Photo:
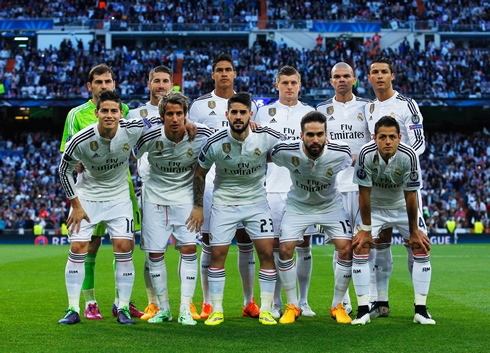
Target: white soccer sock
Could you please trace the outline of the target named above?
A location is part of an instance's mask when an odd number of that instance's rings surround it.
[[[412,279],[414,288],[415,296],[415,305],[426,305],[426,301],[429,290],[431,279],[431,271],[430,254],[419,254],[414,256],[414,261]]]
[[[247,306],[253,300],[253,296],[255,273],[255,261],[253,243],[237,243],[238,247],[238,267],[241,278],[243,290],[244,298],[244,306]]]
[[[134,267],[132,259],[132,251],[125,253],[118,253],[114,252],[116,262],[115,277],[116,281],[116,285],[118,289],[119,295],[119,302],[118,309],[127,306],[129,306],[132,290],[134,283]]]
[[[163,253],[160,257],[149,257],[149,272],[151,279],[152,285],[158,300],[157,303],[160,309],[164,308],[165,301],[169,302],[168,301],[167,275],[167,271],[164,257]]]
[[[260,311],[270,311],[271,309],[273,299],[275,283],[277,279],[277,271],[274,269],[259,269],[259,282],[261,294],[261,304]]]
[[[386,302],[388,301],[388,297],[389,281],[391,276],[393,265],[391,249],[391,243],[382,243],[378,244],[375,244],[376,252],[376,261],[375,259],[376,268],[377,296],[377,301]]]
[[[338,250],[336,247],[334,251],[332,266],[335,274],[336,265],[338,260]],[[349,292],[349,288],[347,288],[346,292],[342,300],[342,302],[351,305],[351,301]]]
[[[296,279],[297,279],[295,263],[294,262],[294,258],[290,258],[292,259],[284,260],[278,259],[278,269],[279,277],[281,280],[284,291],[286,296],[287,304],[293,304],[298,308],[298,302],[296,290]]]
[[[213,307],[213,311],[218,311],[223,313],[223,297],[225,282],[225,268],[213,268],[209,267],[208,274],[209,289],[210,293],[211,302]]]
[[[151,279],[149,267],[149,253],[146,253],[145,257],[144,270],[144,278],[145,284],[148,300],[148,304],[149,306],[152,302],[153,303],[158,306],[158,299],[153,288],[153,285]]]
[[[84,263],[87,255],[87,253],[80,254],[72,253],[70,249],[67,263],[65,269],[65,280],[67,291],[68,296],[69,306],[73,306],[77,312],[80,312],[80,305],[79,307],[80,295],[82,286],[85,275],[85,267]]]
[[[377,291],[376,274],[375,259],[376,261],[376,251],[375,247],[370,249],[369,257],[370,279],[369,298],[369,302],[373,302],[377,301],[378,293]]]
[[[335,308],[337,307],[338,303],[342,303],[342,300],[349,285],[351,280],[352,274],[352,260],[343,260],[339,257],[336,267],[335,272],[335,280],[334,295],[332,303],[332,307]]]
[[[296,267],[298,283],[299,301],[301,303],[308,303],[308,293],[310,284],[312,269],[312,262],[311,245],[307,247],[296,247]]]
[[[368,260],[370,255],[358,255],[354,254],[353,257],[352,274],[352,278],[358,301],[358,306],[369,305],[369,298],[370,276],[370,272]]]
[[[211,247],[203,242],[202,245],[202,249],[200,261],[200,267],[201,283],[203,295],[203,304],[211,304],[210,291],[208,279],[208,272],[209,266],[211,259]]]
[[[282,285],[281,276],[278,276],[276,282],[274,291],[273,304],[276,304],[281,306],[283,305],[281,293],[281,287]],[[279,248],[274,248],[273,251],[274,261],[276,269],[280,268],[279,267]],[[296,277],[296,272],[295,274],[295,279]]]
[[[198,268],[197,255],[196,251],[192,253],[181,253],[181,266],[179,271],[181,284],[181,303],[188,304],[192,303],[192,298],[194,294],[197,280]]]
[[[409,244],[405,243],[404,244],[405,248],[407,252],[407,265],[411,278],[413,273],[414,259],[414,255],[411,248],[410,248]]]

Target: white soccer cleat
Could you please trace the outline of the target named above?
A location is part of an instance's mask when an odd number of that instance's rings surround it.
[[[367,312],[360,317],[356,317],[356,319],[352,320],[351,323],[353,325],[365,325],[365,324],[370,322],[370,316],[369,312]]]
[[[316,313],[312,311],[311,307],[307,304],[309,303],[299,303],[300,313],[301,311],[301,316],[308,317],[315,317],[316,315]]]
[[[426,313],[416,313],[414,317],[414,323],[419,323],[423,325],[430,324],[430,325],[434,325],[436,324],[435,320],[432,319],[428,313],[429,312],[424,312]]]
[[[281,318],[283,314],[282,305],[278,304],[273,304],[271,311],[270,311],[273,318],[277,320]]]

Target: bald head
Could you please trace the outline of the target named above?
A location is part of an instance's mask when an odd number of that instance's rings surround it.
[[[332,67],[331,72],[331,77],[335,76],[334,75],[334,73],[337,69],[341,69],[340,68],[349,70],[352,75],[352,77],[355,77],[354,72],[351,66],[348,64],[344,62],[339,62]]]
[[[351,66],[343,62],[339,62],[332,67],[331,73],[331,77],[330,82],[334,89],[336,94],[335,99],[340,102],[344,102],[348,101],[352,99],[352,88],[356,83],[356,79],[354,75],[354,72]]]

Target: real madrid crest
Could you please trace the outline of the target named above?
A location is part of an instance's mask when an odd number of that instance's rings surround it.
[[[402,174],[401,170],[398,168],[396,168],[394,172],[395,175],[397,176],[401,176]]]
[[[164,148],[164,145],[162,141],[156,141],[156,149],[161,152]]]
[[[357,119],[361,122],[364,120],[363,114],[362,113],[358,113]]]
[[[214,101],[208,101],[208,106],[210,109],[214,109],[216,106],[216,102]]]
[[[254,157],[258,157],[261,156],[261,152],[259,148],[256,148],[254,154],[253,153]]]
[[[328,115],[332,115],[334,112],[334,108],[335,107],[331,106],[327,108],[327,113]]]
[[[212,233],[209,233],[209,239],[212,240],[213,238],[213,237]]]
[[[90,148],[93,152],[94,151],[98,150],[98,143],[97,141],[94,141],[90,142]]]
[[[396,119],[395,113],[393,112],[389,115],[393,118]]]
[[[373,103],[372,105],[371,103],[370,110],[371,115],[374,111],[375,109],[375,104]]]
[[[231,151],[231,144],[229,143],[223,143],[222,145],[222,149],[224,153],[230,153]]]
[[[378,166],[379,164],[379,156],[376,154],[373,159],[373,164],[374,166]]]
[[[127,143],[125,143],[122,150],[124,151],[122,152],[128,152],[131,148],[129,144]]]
[[[300,163],[299,157],[292,157],[292,164],[296,167],[298,167]]]
[[[148,112],[147,109],[144,109],[140,110],[140,115],[142,118],[146,118],[148,116]]]
[[[190,158],[192,157],[194,153],[193,152],[192,148],[189,148],[186,154],[187,157]]]
[[[326,173],[327,178],[328,177],[332,177],[333,175],[334,174],[332,169],[330,168],[329,168]]]
[[[272,116],[276,115],[276,108],[269,108],[269,115]]]

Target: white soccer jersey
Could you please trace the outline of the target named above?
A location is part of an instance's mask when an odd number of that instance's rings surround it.
[[[319,104],[315,109],[325,115],[327,120],[327,136],[330,141],[336,140],[346,142],[350,147],[352,154],[357,155],[362,146],[371,140],[371,138],[365,114],[365,107],[367,103],[371,102],[370,100],[354,96],[353,94],[353,99],[345,103],[339,102],[334,97]],[[337,179],[339,192],[352,192],[358,191],[357,185],[352,182],[355,167],[351,166],[344,171],[340,173]]]
[[[390,98],[381,102],[376,99],[370,104],[367,104],[365,108],[365,116],[367,117],[370,133],[374,134],[375,123],[383,116],[391,116],[397,120],[400,126],[400,133],[402,134],[401,141],[413,148],[419,157],[425,150],[425,140],[423,126],[423,118],[417,103],[413,99],[406,97],[395,91],[394,95]]]
[[[163,126],[152,129],[146,132],[138,141],[133,151],[137,159],[147,153],[150,164],[149,177],[146,181],[143,196],[145,201],[160,205],[172,205],[193,204],[193,181],[195,169],[197,165],[197,159],[201,150],[201,146],[206,139],[212,135],[212,131],[201,124],[197,124],[197,133],[196,137],[193,141],[189,141],[189,136],[186,134],[181,142],[176,143],[169,140],[165,135],[165,130]]]
[[[200,153],[199,162],[203,168],[210,169],[212,165],[216,164],[216,177],[214,181],[213,204],[232,205],[242,205],[266,201],[266,192],[264,186],[265,172],[267,160],[267,154],[277,142],[286,138],[278,132],[266,127],[261,127],[251,132],[244,141],[238,141],[232,137],[229,128],[221,130],[210,137]]]
[[[308,112],[316,110],[314,108],[305,103],[299,102],[293,106],[287,106],[278,101],[261,107],[258,111],[257,116],[253,120],[262,126],[267,126],[283,134],[290,140],[300,140],[301,120]],[[268,164],[266,179],[266,189],[268,193],[287,193],[290,189],[292,183],[286,168],[280,167],[272,163]]]
[[[292,186],[286,201],[286,211],[303,214],[318,213],[323,213],[343,208],[342,197],[336,187],[336,178],[339,172],[345,169],[352,164],[352,157],[349,146],[345,143],[340,141],[332,142],[327,143],[321,156],[314,160],[307,157],[303,149],[303,141],[288,143],[281,143],[275,146],[271,153],[271,157],[274,163],[288,169],[292,182]]]
[[[413,148],[402,142],[398,145],[397,151],[386,164],[379,154],[376,142],[372,141],[362,147],[355,164],[354,183],[367,187],[372,187],[371,194],[371,207],[376,208],[393,209],[405,207],[405,202],[404,191],[413,191],[421,189],[422,185],[421,172],[418,158]]]
[[[78,132],[67,144],[60,163],[59,169],[61,184],[68,198],[72,199],[78,196],[82,199],[90,201],[107,201],[129,196],[128,171],[128,163],[131,151],[133,147],[144,132],[148,130],[151,126],[160,124],[160,119],[153,118],[149,120],[143,119],[120,120],[116,135],[111,140],[101,137],[98,131],[98,123],[94,123]],[[73,171],[78,161],[82,161],[85,168],[84,172],[78,175],[78,179],[75,186],[72,176]]]

